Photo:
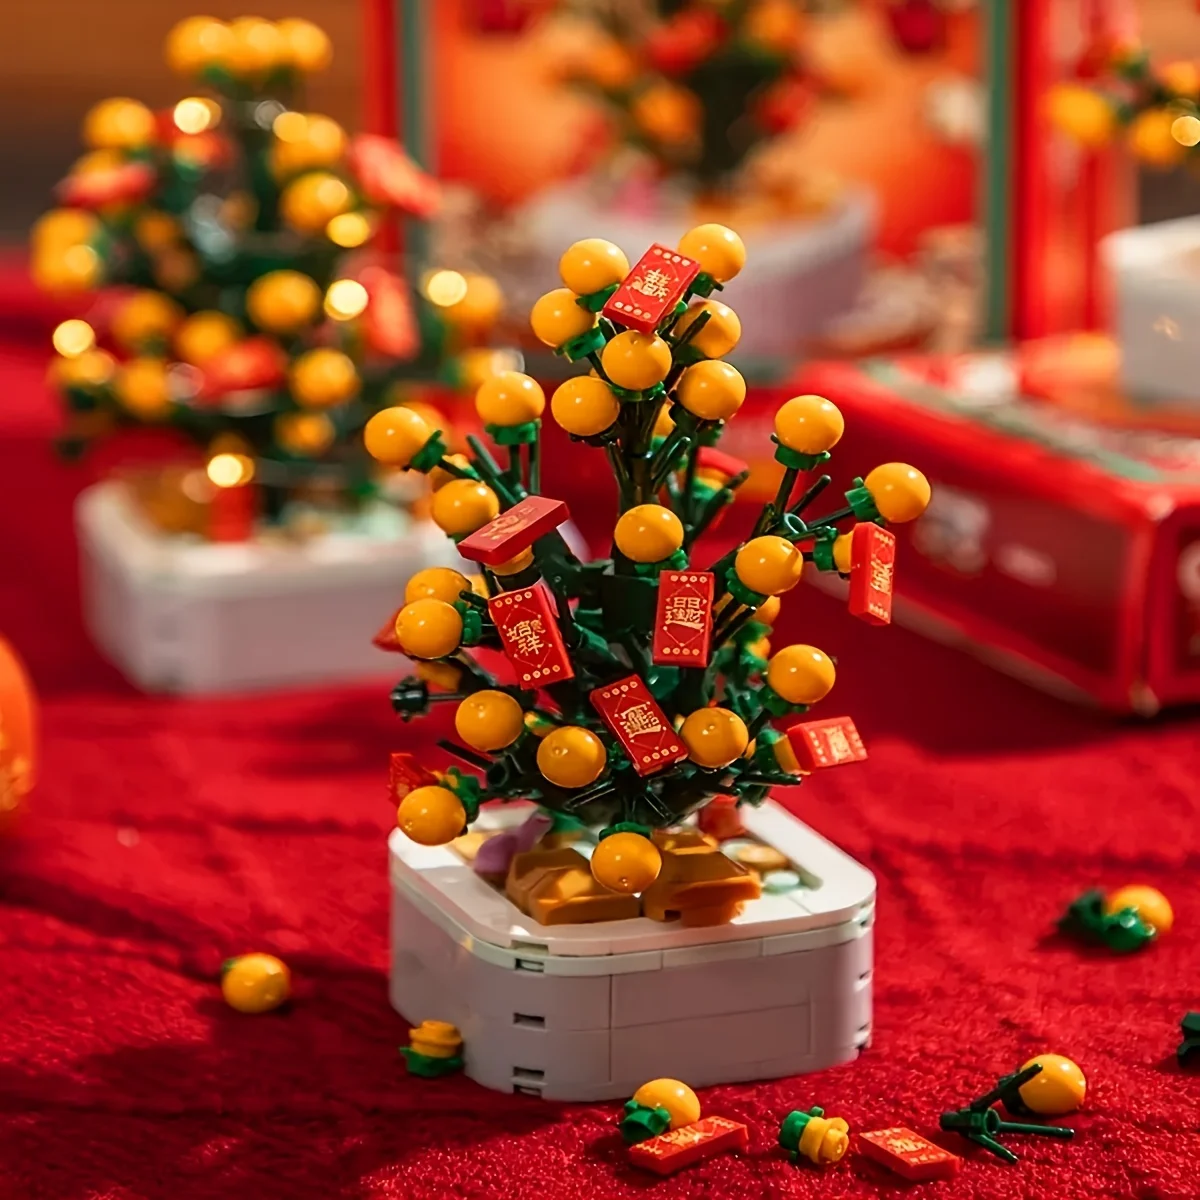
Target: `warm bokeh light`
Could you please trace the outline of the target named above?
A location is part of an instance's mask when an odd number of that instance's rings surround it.
[[[173,120],[175,125],[181,132],[191,135],[199,134],[215,127],[220,123],[221,109],[213,100],[197,97],[189,97],[178,101],[173,111]]]
[[[368,292],[362,284],[354,280],[343,279],[332,282],[326,293],[324,304],[326,314],[334,320],[345,321],[359,316],[367,307],[369,300]]]
[[[346,212],[333,217],[326,226],[326,235],[335,245],[347,249],[356,248],[366,243],[371,236],[372,231],[369,219],[362,212]]]
[[[75,358],[94,348],[96,341],[95,332],[87,322],[80,319],[69,319],[58,325],[54,331],[52,338],[53,345],[58,354],[66,358]]]
[[[306,137],[308,124],[307,118],[303,113],[287,110],[275,117],[271,127],[276,138],[283,142],[292,143],[300,142]]]
[[[209,479],[215,486],[223,488],[237,487],[249,483],[254,475],[254,461],[246,455],[234,453],[220,453],[213,456],[206,465],[206,473]]]
[[[468,289],[468,283],[465,277],[459,272],[451,270],[437,270],[428,277],[425,287],[426,294],[430,301],[440,307],[448,307],[458,303],[465,297]]]
[[[1171,126],[1171,134],[1175,141],[1187,147],[1193,147],[1200,143],[1200,119],[1192,115],[1183,115],[1174,120]]]

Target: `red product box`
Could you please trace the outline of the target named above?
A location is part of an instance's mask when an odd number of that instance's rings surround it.
[[[1090,416],[1086,407],[1030,398],[1032,346],[1010,351],[811,364],[796,378],[794,390],[827,395],[846,415],[846,433],[832,465],[863,472],[879,462],[908,461],[926,474],[933,488],[933,501],[919,522],[894,527],[897,540],[896,620],[974,647],[984,658],[1054,691],[1117,710],[1151,714],[1163,706],[1200,700],[1200,437],[1116,426]],[[838,488],[850,486],[850,478],[836,476]]]

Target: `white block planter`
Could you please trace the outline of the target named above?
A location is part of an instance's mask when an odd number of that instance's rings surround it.
[[[389,841],[392,906],[391,1001],[411,1025],[430,1018],[452,1022],[464,1036],[465,1074],[486,1087],[568,1101],[626,1100],[646,1080],[670,1076],[700,1087],[815,1071],[853,1059],[870,1040],[875,880],[871,873],[773,802],[742,812],[747,831],[787,854],[805,882],[784,894],[765,893],[729,925],[693,929],[644,919],[544,927],[525,916],[448,847],[423,848],[395,830]],[[529,813],[525,808],[484,812],[480,824],[512,825]]]
[[[148,691],[190,693],[253,689],[395,673],[395,659],[372,646],[371,639],[402,599],[404,583],[414,571],[430,565],[459,563],[450,543],[436,527],[402,518],[387,534],[331,533],[292,545],[251,543],[219,544],[162,535],[142,521],[121,484],[107,481],[84,491],[76,503],[76,524],[81,551],[84,618],[98,646],[128,677]]]
[[[747,267],[718,295],[739,313],[744,331],[733,361],[793,356],[854,304],[864,284],[876,222],[874,201],[868,192],[850,192],[825,215],[778,221],[739,230],[747,247]],[[562,285],[557,266],[563,250],[581,237],[602,237],[617,243],[633,262],[655,241],[674,247],[681,235],[697,222],[681,206],[643,215],[605,203],[588,181],[576,181],[544,190],[517,214],[516,241],[521,247],[512,264],[498,263],[494,267],[514,310],[526,311],[543,292]]]
[[[1103,254],[1113,274],[1116,286],[1117,334],[1121,352],[1121,383],[1132,400],[1200,403],[1200,344],[1195,335],[1200,325],[1200,217],[1190,217],[1126,229],[1107,237],[1103,243]]]

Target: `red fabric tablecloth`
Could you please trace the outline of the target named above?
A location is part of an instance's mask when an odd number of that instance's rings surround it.
[[[1183,1075],[1173,1059],[1179,1017],[1200,1005],[1200,906],[1196,898],[1200,721],[1186,715],[1124,726],[1065,706],[900,629],[875,630],[846,618],[833,602],[805,588],[790,600],[783,628],[838,655],[842,677],[825,713],[852,712],[871,749],[867,764],[820,773],[790,799],[807,820],[877,872],[879,887],[875,1042],[858,1062],[820,1075],[703,1092],[703,1107],[751,1126],[750,1153],[716,1160],[663,1182],[630,1169],[615,1131],[616,1106],[560,1106],[486,1091],[460,1077],[430,1082],[406,1078],[396,1052],[407,1026],[387,1005],[386,753],[430,736],[391,717],[385,685],[249,698],[178,701],[139,696],[94,654],[80,628],[70,506],[85,474],[54,462],[40,351],[0,349],[0,629],[27,659],[44,701],[44,769],[22,828],[0,851],[0,1196],[25,1198],[356,1197],[564,1200],[629,1197],[853,1197],[897,1193],[904,1187],[856,1153],[826,1171],[789,1165],[774,1140],[787,1111],[819,1103],[860,1131],[903,1122],[934,1136],[939,1111],[963,1104],[1029,1055],[1049,1049],[1073,1056],[1089,1075],[1089,1093],[1074,1143],[1012,1139],[1019,1166],[971,1151],[957,1180],[924,1187],[929,1197],[1177,1200],[1200,1195],[1199,1079]],[[1176,905],[1176,931],[1132,959],[1081,950],[1053,935],[1055,916],[1086,885],[1156,884]],[[243,1017],[222,1005],[215,979],[224,957],[256,948],[281,954],[295,974],[295,1004],[267,1017]]]

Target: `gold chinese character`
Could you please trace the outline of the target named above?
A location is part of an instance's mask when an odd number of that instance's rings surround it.
[[[533,656],[547,648],[543,638],[545,630],[540,617],[530,620],[523,620],[515,623],[509,631],[509,636],[515,647],[518,654],[523,657]]]
[[[841,762],[853,758],[853,752],[845,732],[840,728],[834,727],[827,730],[827,736],[829,752],[835,762]]]
[[[526,527],[526,522],[522,516],[506,514],[492,520],[487,536],[495,540],[500,540]]]
[[[890,1139],[887,1144],[888,1148],[895,1153],[900,1154],[908,1154],[920,1152],[923,1148],[922,1143],[910,1138],[899,1137]]]
[[[642,276],[630,282],[629,286],[633,290],[654,298],[661,299],[667,298],[671,292],[672,278],[665,273],[657,269],[650,269]]]
[[[629,706],[619,714],[619,720],[627,736],[632,737],[642,734],[656,734],[664,732],[664,728],[659,717],[649,701]]]
[[[705,626],[704,604],[702,597],[685,595],[672,598],[668,604],[664,620],[664,624],[676,624],[701,632]]]
[[[872,589],[888,594],[892,592],[893,582],[893,563],[876,559],[871,561],[871,571],[870,582]]]

